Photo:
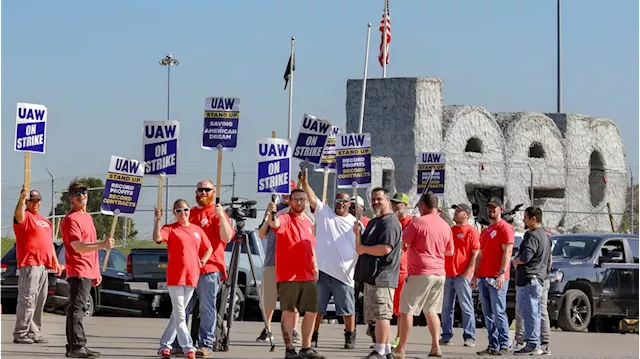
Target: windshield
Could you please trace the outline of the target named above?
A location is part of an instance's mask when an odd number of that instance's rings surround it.
[[[558,237],[552,238],[552,255],[565,258],[584,259],[591,256],[599,240],[598,238],[584,237],[575,237]]]

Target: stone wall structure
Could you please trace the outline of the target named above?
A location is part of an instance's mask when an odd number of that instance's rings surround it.
[[[409,194],[412,207],[417,199],[416,161],[419,151],[444,152],[446,157],[445,192],[442,209],[456,203],[473,201],[473,188],[494,187],[503,188],[506,207],[510,208],[518,204],[531,205],[531,192],[533,187],[534,204],[543,208],[545,224],[552,228],[581,226],[588,230],[611,230],[608,216],[593,213],[607,213],[606,202],[611,204],[613,213],[624,213],[627,176],[623,143],[617,126],[612,120],[571,114],[515,113],[490,113],[481,107],[460,105],[448,106],[443,105],[442,80],[434,78],[388,78],[367,80],[367,84],[363,131],[371,134],[372,140],[374,184]],[[348,80],[346,95],[346,132],[356,132],[358,128],[362,86],[362,80]],[[322,174],[314,174],[311,179],[315,188],[321,188]],[[336,189],[330,188],[328,197],[333,198]],[[513,224],[521,226],[521,213]],[[615,216],[616,223],[620,223],[620,216]],[[360,190],[360,196],[369,196]]]

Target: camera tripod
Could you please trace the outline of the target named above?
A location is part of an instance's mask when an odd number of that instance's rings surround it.
[[[236,219],[236,233],[233,239],[232,257],[229,266],[229,274],[221,290],[221,294],[218,307],[217,320],[217,324],[215,330],[215,336],[214,351],[228,351],[230,343],[231,330],[234,318],[233,314],[235,303],[238,275],[238,269],[242,246],[245,246],[249,262],[254,283],[258,284],[250,246],[248,242],[248,236],[244,231],[245,219]],[[264,323],[265,329],[268,329],[267,321],[261,296],[259,296],[259,305]],[[270,346],[270,351],[274,352],[275,348],[271,336],[269,336]],[[225,325],[225,313],[227,321]],[[259,288],[263,285],[261,282]]]

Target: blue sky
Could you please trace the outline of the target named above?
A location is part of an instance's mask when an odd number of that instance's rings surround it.
[[[208,96],[235,96],[241,98],[240,148],[225,155],[225,167],[233,161],[239,174],[253,175],[255,138],[270,136],[271,129],[286,136],[288,100],[282,77],[289,54],[290,36],[296,36],[296,69],[294,103],[294,135],[304,112],[326,117],[337,125],[345,125],[345,89],[347,78],[361,78],[367,22],[372,24],[369,78],[382,76],[377,57],[380,36],[376,29],[383,9],[383,0],[324,1],[320,2],[281,0],[277,1],[174,1],[94,2],[6,1],[2,7],[2,164],[3,200],[18,198],[8,190],[22,184],[22,154],[12,151],[16,101],[46,104],[49,109],[49,125],[46,155],[33,155],[32,181],[49,179],[45,166],[58,178],[79,175],[105,175],[111,154],[140,158],[142,121],[166,119],[166,70],[157,63],[170,51],[182,63],[172,71],[172,95],[171,118],[181,121],[179,171],[215,174],[215,153],[202,150],[199,145],[204,99]],[[388,77],[438,77],[444,80],[444,104],[475,104],[493,111],[555,111],[556,44],[555,39],[555,0],[519,1],[391,0],[392,38]],[[638,172],[638,1],[564,0],[563,5],[564,111],[611,118],[619,125],[626,146],[628,163]],[[196,177],[183,184],[196,184]]]

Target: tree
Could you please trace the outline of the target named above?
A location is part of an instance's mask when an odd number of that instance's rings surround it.
[[[634,233],[638,234],[639,220],[639,210],[638,203],[639,187],[637,184],[633,186],[633,188],[629,186],[627,189],[627,202],[625,212],[622,220],[618,229],[619,232],[630,232],[632,227],[631,220],[631,210],[635,211],[634,212],[634,224],[633,222]],[[633,191],[633,203],[631,203],[631,191]]]
[[[77,178],[69,182],[78,181],[85,185],[88,189],[88,195],[87,210],[89,213],[100,212],[100,207],[102,200],[102,196],[104,188],[104,182],[99,178],[91,177],[85,178]],[[98,238],[98,240],[105,238],[109,235],[113,219],[113,216],[101,214],[92,215]],[[54,212],[58,215],[64,215],[70,210],[71,206],[67,191],[60,196],[60,202],[56,207]],[[128,233],[127,239],[135,239],[138,234],[133,219],[129,218],[127,220]],[[117,224],[114,239],[118,239],[123,238],[122,226],[124,221],[120,218]]]

